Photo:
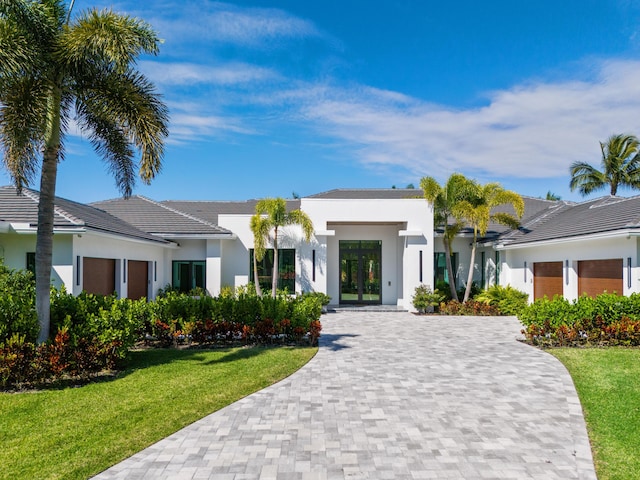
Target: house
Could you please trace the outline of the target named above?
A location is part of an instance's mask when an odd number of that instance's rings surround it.
[[[95,293],[108,294],[116,292],[119,296],[133,298],[150,297],[161,286],[165,275],[165,259],[178,247],[175,243],[141,230],[118,218],[94,207],[56,197],[55,207],[52,270],[52,284],[57,287],[64,285],[68,291],[77,295],[83,290]],[[9,268],[34,270],[38,204],[39,196],[34,190],[24,189],[22,195],[18,195],[14,187],[0,187],[0,256]]]
[[[236,202],[156,201],[140,196],[127,199],[115,199],[84,205],[56,197],[53,283],[57,286],[64,284],[71,292],[117,293],[122,296],[153,298],[158,289],[168,285],[187,291],[195,287],[205,287],[211,295],[217,295],[223,286],[237,287],[253,281],[253,236],[248,225],[255,210],[256,200]],[[301,228],[295,225],[283,228],[279,236],[280,261],[278,267],[280,285],[292,292],[318,291],[328,293],[335,303],[395,305],[411,309],[411,297],[418,283],[431,283],[433,267],[433,216],[428,204],[413,190],[394,189],[362,190],[334,190],[288,202],[288,209],[300,208],[310,216],[314,224],[314,233],[310,242],[304,241]],[[16,268],[32,267],[37,221],[37,192],[27,189],[20,197],[11,186],[0,190],[0,253],[9,267]],[[260,266],[259,280],[270,278],[273,267],[272,252],[268,252]],[[145,294],[141,294],[137,275],[145,265],[147,270]]]
[[[87,206],[57,197],[54,235],[53,283],[76,294],[83,290],[98,293],[116,292],[119,296],[153,298],[159,289],[169,285],[185,292],[199,286],[216,296],[224,286],[238,287],[254,281],[252,264],[253,236],[249,226],[257,201],[156,201],[140,196],[102,201]],[[384,304],[410,309],[415,286],[447,281],[441,232],[433,229],[433,210],[416,189],[338,189],[287,201],[288,210],[300,208],[313,220],[314,234],[307,243],[299,226],[284,227],[279,234],[279,286],[293,292],[319,291],[330,295],[334,304]],[[525,212],[518,230],[492,224],[479,243],[474,266],[474,282],[485,287],[492,284],[511,285],[530,294],[530,299],[559,294],[573,300],[582,293],[595,294],[605,291],[627,294],[640,291],[639,238],[640,234],[640,197],[607,197],[579,203],[544,200],[525,196]],[[33,268],[34,261],[38,192],[26,189],[20,197],[12,187],[1,187],[0,192],[0,255],[11,268]],[[467,228],[454,240],[452,248],[456,285],[462,288],[469,268],[472,234]],[[268,286],[273,268],[273,250],[269,250],[258,267],[258,280]]]

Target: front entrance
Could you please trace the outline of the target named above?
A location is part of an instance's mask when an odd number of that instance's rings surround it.
[[[382,304],[381,291],[381,241],[361,240],[340,240],[339,245],[340,279],[340,304]]]

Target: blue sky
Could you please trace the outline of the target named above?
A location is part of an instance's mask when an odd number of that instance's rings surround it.
[[[158,199],[226,200],[311,194],[335,188],[400,188],[429,174],[443,182],[455,170],[484,183],[493,180],[524,195],[543,196],[550,190],[568,201],[581,198],[568,190],[568,167],[575,159],[599,165],[601,156],[599,142],[616,133],[640,133],[640,0],[501,0],[444,2],[429,0],[243,0],[224,2],[189,0],[130,1],[112,2],[76,0],[75,12],[94,6],[134,15],[148,21],[164,40],[159,56],[142,58],[138,66],[155,82],[172,112],[163,171],[149,187],[138,183],[135,193]],[[86,203],[118,196],[113,180],[87,141],[75,132],[67,138],[67,157],[60,165],[57,194]],[[0,170],[0,184],[10,183],[5,172]]]

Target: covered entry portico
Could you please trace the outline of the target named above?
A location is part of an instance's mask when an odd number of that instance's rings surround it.
[[[418,284],[423,283],[432,287],[433,255],[433,244],[429,239],[433,238],[433,217],[429,204],[414,191],[388,189],[384,190],[337,190],[301,199],[301,207],[313,220],[316,235],[309,248],[313,250],[303,255],[313,260],[305,262],[302,272],[311,271],[309,288],[329,294],[332,305],[392,305],[410,309],[413,294]]]

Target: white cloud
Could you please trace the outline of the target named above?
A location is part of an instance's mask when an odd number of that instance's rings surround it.
[[[351,89],[319,88],[311,89],[300,111],[306,120],[317,122],[317,129],[351,144],[358,159],[365,164],[402,166],[418,175],[445,176],[452,171],[477,172],[484,176],[496,177],[543,178],[565,175],[571,162],[579,160],[598,164],[600,155],[598,142],[615,133],[640,133],[640,61],[611,61],[599,63],[596,78],[588,81],[540,82],[489,93],[487,105],[479,108],[455,109],[372,89]],[[291,92],[290,98],[299,98],[301,91]]]
[[[163,37],[173,41],[186,41],[196,39],[200,42],[206,40],[252,47],[271,47],[270,42],[280,39],[297,39],[324,36],[313,23],[275,8],[240,8],[224,2],[198,1],[166,2],[164,6],[157,8],[156,12],[170,12],[170,14],[148,19],[150,23],[158,30]]]
[[[192,63],[163,63],[151,61],[144,61],[139,64],[141,68],[157,85],[169,85],[173,86],[180,85],[209,84],[226,86],[267,80],[277,78],[279,74],[269,69],[243,63],[225,63],[218,66],[200,65]]]

